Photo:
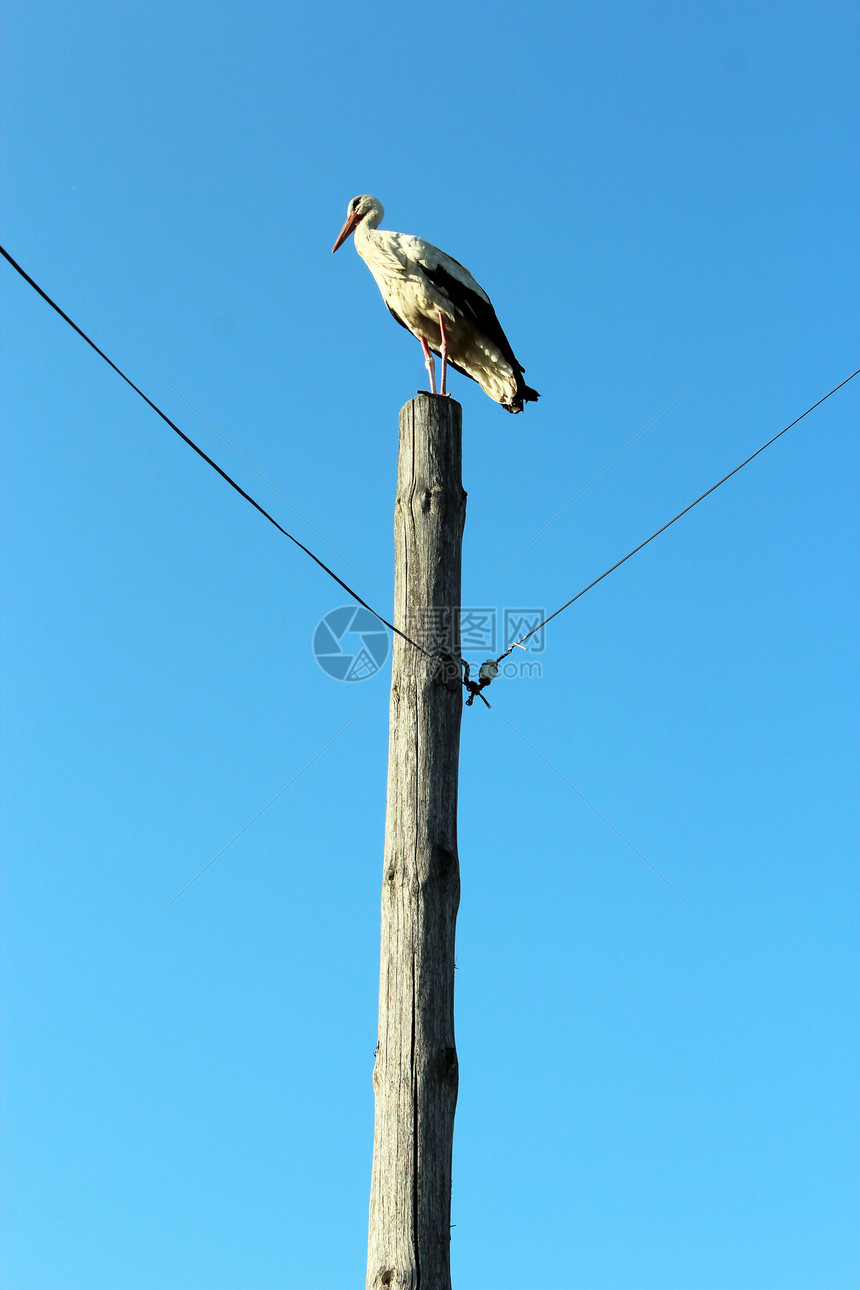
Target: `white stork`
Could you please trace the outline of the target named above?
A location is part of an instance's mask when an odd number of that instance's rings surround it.
[[[421,342],[433,395],[437,393],[433,352],[442,358],[440,393],[445,396],[447,363],[479,384],[486,393],[512,413],[522,412],[525,401],[536,401],[540,395],[522,381],[523,368],[518,362],[498,320],[488,296],[463,266],[434,246],[420,238],[378,228],[385,210],[377,198],[364,194],[349,201],[347,218],[332,250],[333,254],[354,232],[356,250],[368,266],[393,317]]]

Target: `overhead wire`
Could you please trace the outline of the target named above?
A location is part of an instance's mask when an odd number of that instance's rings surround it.
[[[282,534],[307,555],[357,602],[385,626],[428,658],[436,657],[382,616],[313,552],[283,526],[180,428],[146,395],[33,279],[1,244],[0,253],[18,273],[50,306],[144,401],[181,439]],[[510,646],[494,661],[496,667],[517,648],[524,648],[525,642],[650,543],[730,479],[835,393],[860,374],[858,368],[678,513]],[[467,662],[459,659],[465,670],[463,684],[470,693],[470,702],[478,693],[486,704],[486,697],[480,692],[494,677],[486,675],[482,684],[470,681]]]
[[[220,429],[216,426],[175,386],[164,378],[167,385],[239,458],[247,466],[276,494],[323,542],[361,578],[372,587],[374,586],[325,536],[253,463],[227,437]]]
[[[59,315],[144,401],[184,442],[281,533],[307,555],[355,600],[385,626],[427,657],[434,657],[430,653],[382,616],[313,552],[285,528],[200,447],[145,394],[35,281],[10,254],[4,247],[0,246],[0,253],[18,273]]]
[[[673,406],[694,383],[697,378],[693,378],[614,455],[575,495],[569,502],[550,519],[485,586],[489,587],[495,582],[553,525],[602,477],[646,432],[657,421]]]
[[[858,368],[750,455],[742,462],[620,559],[522,637],[512,643],[508,649],[495,660],[496,666],[512,653],[515,648],[523,648],[526,641],[636,554],[741,470],[840,389],[860,374],[860,368]]]

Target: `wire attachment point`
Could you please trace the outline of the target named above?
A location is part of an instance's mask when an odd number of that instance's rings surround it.
[[[487,707],[491,707],[482,691],[487,686],[498,676],[499,670],[497,661],[493,659],[488,659],[480,667],[477,681],[471,681],[470,676],[470,666],[464,659],[464,677],[463,684],[469,692],[469,697],[466,701],[466,706],[472,706],[476,696],[481,698]]]

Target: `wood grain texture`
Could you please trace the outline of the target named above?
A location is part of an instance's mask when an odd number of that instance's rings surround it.
[[[458,1071],[454,1034],[454,945],[460,886],[457,834],[458,757],[463,695],[459,667],[437,655],[430,659],[396,636],[393,647],[387,806],[383,878],[378,1049],[374,1068],[375,1126],[370,1208],[367,1290],[450,1290],[450,1231],[451,1165]],[[459,656],[459,612],[461,589],[461,552],[466,500],[461,481],[461,406],[451,399],[420,394],[401,409],[398,477],[395,513],[395,624],[429,649],[430,643],[416,634],[422,623],[438,621],[448,614],[453,625],[452,653]]]

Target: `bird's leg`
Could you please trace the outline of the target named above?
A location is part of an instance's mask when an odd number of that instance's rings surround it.
[[[429,374],[430,390],[434,396],[437,392],[435,373],[435,365],[433,357],[426,340],[423,336],[419,338],[425,358],[425,366]]]
[[[448,355],[448,347],[443,313],[440,311],[438,316],[441,340],[440,350],[441,366],[440,395],[447,395],[446,384],[446,379]]]

